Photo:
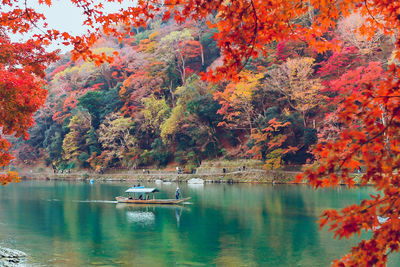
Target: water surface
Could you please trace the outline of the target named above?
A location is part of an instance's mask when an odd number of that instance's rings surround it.
[[[181,185],[183,197],[191,196],[191,204],[180,206],[130,206],[114,203],[114,197],[120,195],[131,183],[98,183],[46,181],[24,181],[19,183],[0,187],[0,245],[18,249],[28,253],[34,265],[49,266],[328,266],[332,260],[346,253],[357,240],[332,240],[332,234],[320,230],[316,221],[323,210],[329,208],[340,208],[368,197],[372,192],[372,188],[360,188],[350,191],[342,187],[316,191],[307,186],[291,185],[243,185],[211,184],[191,186]],[[172,198],[177,185],[173,183],[160,185],[146,184],[160,189],[159,198]],[[393,260],[389,266],[398,266],[399,261]]]

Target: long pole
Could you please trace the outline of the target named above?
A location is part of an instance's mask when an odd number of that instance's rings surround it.
[[[181,198],[184,198],[182,192],[181,188],[180,190],[181,187],[179,183],[179,177],[178,175],[177,181],[178,187],[180,192]]]

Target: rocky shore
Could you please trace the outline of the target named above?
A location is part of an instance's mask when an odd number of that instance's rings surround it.
[[[23,252],[18,250],[2,247],[0,247],[0,267],[12,267],[23,266],[27,266],[26,263],[27,255]]]

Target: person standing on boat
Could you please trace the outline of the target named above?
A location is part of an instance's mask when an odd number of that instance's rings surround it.
[[[180,199],[180,191],[179,187],[177,187],[175,195],[176,197],[176,199]]]

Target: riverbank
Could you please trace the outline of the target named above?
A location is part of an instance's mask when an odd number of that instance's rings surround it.
[[[90,180],[92,179],[96,181],[135,181],[142,182],[146,181],[151,182],[158,180],[173,182],[186,182],[191,179],[196,178],[202,179],[206,182],[213,183],[289,183],[293,181],[295,177],[299,172],[283,171],[276,171],[256,170],[248,169],[250,170],[219,173],[214,172],[210,173],[180,174],[174,172],[154,170],[149,170],[150,173],[137,171],[132,171],[121,173],[106,173],[102,174],[81,172],[73,173],[55,173],[44,172],[20,173],[21,179],[32,180],[68,180],[73,181]]]
[[[263,170],[264,163],[260,160],[246,159],[236,159],[234,160],[215,160],[203,161],[193,174],[182,173],[178,174],[176,168],[179,166],[173,165],[169,166],[163,169],[150,168],[144,169],[133,169],[129,170],[123,169],[111,169],[101,174],[85,170],[53,173],[51,169],[42,167],[17,169],[16,170],[23,179],[32,180],[79,180],[114,181],[124,181],[153,182],[157,180],[172,182],[186,182],[191,179],[195,178],[202,179],[206,182],[211,183],[291,183],[300,172],[295,169],[279,170]]]
[[[194,178],[203,180],[209,183],[260,183],[283,184],[292,183],[297,175],[301,173],[302,166],[286,166],[284,170],[267,170],[263,169],[263,162],[258,160],[248,159],[238,159],[234,160],[215,160],[203,161],[193,174],[181,173],[177,173],[175,164],[162,169],[151,168],[143,169],[110,169],[101,174],[88,170],[73,170],[54,173],[50,168],[41,166],[20,168],[14,168],[24,180],[54,180],[77,181],[87,180],[104,181],[154,182],[158,180],[169,182],[185,182]],[[358,183],[361,173],[353,173],[357,185]]]

